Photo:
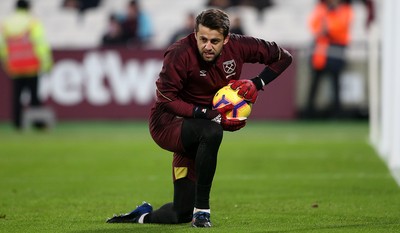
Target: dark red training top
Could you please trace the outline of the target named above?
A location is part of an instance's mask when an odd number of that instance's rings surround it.
[[[203,106],[210,107],[215,93],[222,87],[228,84],[229,80],[236,80],[240,79],[243,63],[259,63],[264,64],[278,74],[282,73],[287,67],[287,59],[291,59],[290,54],[280,47],[274,42],[269,42],[259,39],[247,36],[231,34],[228,43],[224,45],[221,54],[212,62],[205,62],[200,55],[198,50],[194,33],[169,46],[164,56],[164,61],[162,69],[156,82],[157,92],[157,98],[154,111],[166,111],[180,117],[192,117],[194,106]],[[247,79],[254,77],[243,77]]]

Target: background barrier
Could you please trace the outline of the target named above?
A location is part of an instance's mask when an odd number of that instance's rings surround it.
[[[54,109],[58,120],[109,119],[147,119],[149,111],[155,100],[155,82],[161,69],[164,50],[133,50],[118,48],[109,49],[103,48],[92,50],[54,50],[55,63],[50,73],[42,75],[40,79],[40,97],[46,104]],[[296,61],[276,80],[262,90],[249,118],[258,119],[294,119],[296,114],[295,97],[295,89]],[[0,75],[0,121],[9,120],[11,108],[11,81],[1,70]],[[246,64],[243,69],[242,78],[251,78],[258,74],[264,66],[259,64]]]

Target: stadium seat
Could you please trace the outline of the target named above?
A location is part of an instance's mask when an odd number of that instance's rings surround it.
[[[118,12],[124,13],[129,0],[119,0],[107,1],[103,0],[97,8],[89,10],[82,15],[69,9],[65,9],[61,7],[63,0],[42,0],[33,2],[33,12],[43,21],[46,28],[49,40],[53,48],[92,48],[98,46],[102,33],[106,30],[109,13]],[[252,7],[234,7],[227,9],[228,13],[236,14],[241,17],[246,34],[280,42],[280,43],[303,47],[308,45],[311,39],[307,26],[307,19],[310,12],[316,2],[315,0],[280,0],[274,2],[273,6],[265,9],[261,12]],[[184,17],[188,12],[193,12],[197,13],[206,8],[207,0],[178,0],[172,1],[144,0],[140,2],[141,6],[150,16],[152,20],[154,35],[151,41],[151,47],[156,48],[163,48],[168,45],[171,35],[179,28],[183,25]],[[355,10],[355,20],[352,31],[354,40],[361,43],[365,42],[367,37],[364,25],[365,15],[365,8],[359,3],[354,4]],[[14,2],[10,0],[0,1],[0,19],[12,12],[13,8]],[[61,25],[64,30],[59,30]]]

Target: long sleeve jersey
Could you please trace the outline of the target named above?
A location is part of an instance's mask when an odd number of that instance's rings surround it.
[[[156,108],[160,111],[166,111],[181,117],[192,117],[194,106],[201,106],[210,107],[212,102],[213,97],[220,88],[228,84],[230,80],[236,80],[240,79],[243,65],[245,63],[259,63],[264,64],[269,67],[272,71],[279,75],[290,65],[292,58],[290,54],[275,43],[247,36],[231,34],[228,43],[224,45],[221,54],[212,62],[207,62],[202,59],[198,50],[194,33],[192,33],[169,47],[165,53],[163,67],[156,82],[157,94]]]

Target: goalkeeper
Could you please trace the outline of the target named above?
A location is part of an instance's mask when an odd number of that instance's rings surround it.
[[[196,25],[193,33],[171,45],[165,53],[163,66],[156,84],[157,100],[151,111],[150,122],[150,133],[157,144],[164,149],[173,152],[173,167],[172,171],[174,190],[173,202],[166,204],[154,211],[151,205],[145,202],[129,213],[113,217],[107,220],[108,223],[148,223],[173,224],[191,222],[192,227],[211,227],[210,214],[210,194],[213,178],[216,170],[218,150],[221,143],[224,131],[236,131],[245,126],[246,121],[227,119],[225,113],[233,108],[231,104],[220,109],[212,110],[211,105],[214,94],[222,87],[230,83],[233,89],[239,89],[238,93],[251,103],[255,102],[257,98],[257,92],[281,74],[292,63],[292,56],[284,49],[280,47],[275,43],[247,36],[243,36],[229,33],[230,24],[228,15],[223,11],[215,9],[210,9],[202,12],[196,17]],[[261,63],[266,65],[257,77],[249,79],[240,79],[243,63]]]

